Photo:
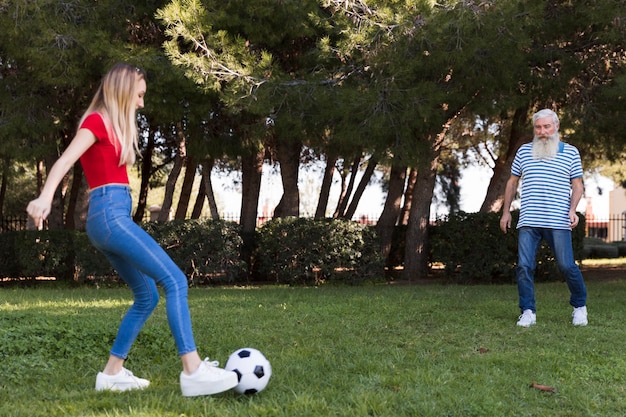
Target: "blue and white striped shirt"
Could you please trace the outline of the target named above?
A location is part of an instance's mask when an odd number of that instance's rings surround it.
[[[521,209],[517,229],[524,226],[557,229],[570,229],[569,215],[571,192],[571,180],[583,176],[581,160],[577,148],[572,145],[560,142],[556,157],[549,159],[535,159],[532,155],[532,143],[523,144],[517,152],[511,168],[511,174],[521,178],[522,182],[521,195]]]

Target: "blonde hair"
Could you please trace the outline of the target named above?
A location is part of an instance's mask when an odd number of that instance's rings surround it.
[[[118,63],[113,66],[103,78],[89,106],[79,122],[79,127],[89,114],[96,112],[102,116],[110,138],[117,137],[118,141],[111,140],[120,154],[119,165],[133,164],[139,151],[138,144],[138,130],[136,116],[136,105],[135,98],[136,82],[140,79],[145,79],[145,75],[139,68],[123,63]]]

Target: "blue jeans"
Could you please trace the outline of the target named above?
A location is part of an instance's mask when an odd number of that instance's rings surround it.
[[[553,251],[559,269],[566,281],[570,292],[570,305],[577,307],[585,306],[587,293],[585,284],[579,268],[574,259],[571,234],[570,230],[528,227],[519,228],[517,278],[519,297],[519,306],[521,311],[529,309],[536,313],[534,285],[534,275],[536,267],[536,257],[542,238],[546,241]]]
[[[107,185],[90,191],[88,214],[86,228],[89,239],[96,248],[103,253],[134,294],[134,302],[123,318],[110,353],[119,358],[126,359],[133,343],[136,339],[141,329],[159,302],[158,283],[165,292],[167,320],[176,344],[179,356],[196,350],[187,299],[188,285],[186,276],[152,237],[131,219],[132,200],[129,187],[122,185]]]

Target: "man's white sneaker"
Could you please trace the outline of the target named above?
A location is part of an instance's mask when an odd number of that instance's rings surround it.
[[[532,325],[536,324],[536,314],[531,311],[533,310],[528,309],[523,311],[522,315],[519,316],[519,319],[517,323],[517,326],[525,327],[529,327]]]
[[[147,387],[151,384],[148,380],[140,378],[134,376],[132,372],[124,368],[116,375],[107,375],[100,371],[97,375],[95,389],[98,391],[108,390],[121,392],[136,389],[142,389]]]
[[[208,357],[200,365],[198,369],[193,374],[188,375],[183,372],[180,375],[180,383],[182,395],[186,397],[217,394],[233,388],[238,384],[238,377],[236,373],[231,371],[227,371],[218,367],[219,363],[215,361],[210,362]]]
[[[574,308],[573,312],[572,314],[573,318],[572,322],[574,326],[585,326],[588,324],[587,311],[586,306],[581,306],[583,307]]]

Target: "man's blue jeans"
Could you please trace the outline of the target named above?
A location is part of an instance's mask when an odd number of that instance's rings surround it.
[[[92,244],[105,255],[122,279],[129,285],[134,295],[134,302],[122,320],[114,343],[110,352],[113,356],[126,359],[132,345],[144,324],[158,304],[159,298],[157,283],[164,289],[166,301],[166,312],[169,326],[174,338],[179,356],[196,350],[187,299],[188,285],[186,276],[152,237],[131,219],[132,200],[129,187],[122,185],[107,185],[90,191],[86,230]]]
[[[534,275],[536,267],[536,255],[542,239],[546,241],[553,251],[560,271],[566,280],[570,293],[570,305],[577,307],[585,306],[587,293],[585,284],[579,268],[574,259],[573,252],[571,231],[567,230],[527,227],[521,227],[518,231],[518,255],[517,278],[519,297],[519,307],[522,312],[527,309],[536,312],[534,284]]]

